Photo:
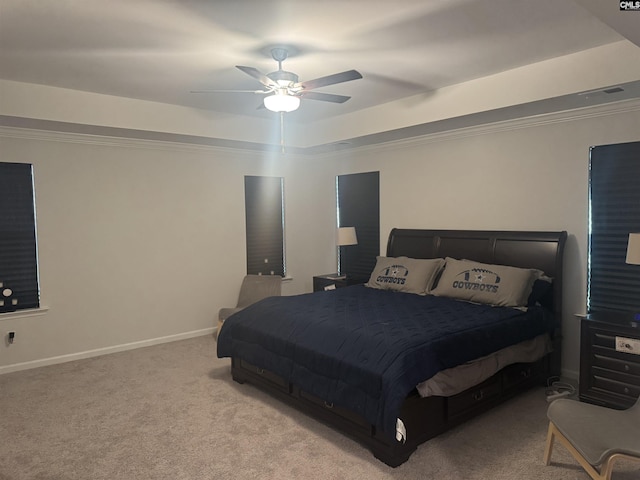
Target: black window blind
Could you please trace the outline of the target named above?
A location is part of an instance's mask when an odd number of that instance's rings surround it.
[[[628,238],[630,232],[640,232],[640,141],[622,144],[591,147],[590,154],[589,211],[590,217],[588,296],[588,309],[591,313],[604,310],[640,313],[640,266],[625,264]]]
[[[338,226],[343,227],[355,226],[358,244],[356,245],[340,247],[339,258],[341,272],[353,279],[367,281],[376,263],[376,258],[380,253],[380,231],[379,182],[379,172],[367,172],[354,174],[340,175],[337,179]]]
[[[283,221],[283,179],[279,177],[245,176],[245,209],[246,231],[247,274],[285,275]]]
[[[33,184],[32,165],[20,163],[0,163],[0,313],[23,309],[39,308],[39,294]]]

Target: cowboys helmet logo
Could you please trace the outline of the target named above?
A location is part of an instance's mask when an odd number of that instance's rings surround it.
[[[499,275],[489,270],[477,268],[473,268],[459,273],[453,283],[453,287],[462,289],[486,291],[496,293],[498,290],[501,279]]]
[[[376,280],[381,283],[405,284],[409,271],[407,268],[402,265],[391,265],[391,266],[384,268],[378,276]]]

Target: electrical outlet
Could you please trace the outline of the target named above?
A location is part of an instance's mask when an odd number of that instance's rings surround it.
[[[623,337],[615,336],[615,345],[616,351],[629,353],[633,354],[640,355],[640,339],[635,339]]]

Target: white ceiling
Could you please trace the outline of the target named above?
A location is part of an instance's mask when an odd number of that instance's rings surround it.
[[[298,74],[302,81],[356,68],[365,78],[316,90],[353,97],[342,105],[303,99],[300,109],[288,116],[299,123],[323,121],[418,95],[430,95],[438,89],[627,39],[640,46],[640,12],[620,12],[615,0],[274,0],[59,0],[0,0],[0,79],[152,101],[252,117],[267,117],[274,114],[258,107],[263,96],[250,93],[223,93],[193,94],[191,90],[214,89],[260,89],[260,83],[237,69],[235,65],[253,66],[265,73],[278,69],[269,52],[271,46],[288,46],[292,53],[283,68]]]

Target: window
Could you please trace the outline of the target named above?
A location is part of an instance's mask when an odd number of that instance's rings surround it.
[[[247,274],[285,275],[284,244],[283,183],[283,178],[277,177],[245,176],[245,208],[247,263]]]
[[[340,271],[353,279],[367,281],[376,263],[376,258],[380,253],[379,188],[379,172],[357,173],[359,174],[340,175],[336,179],[337,205],[338,209],[337,214],[338,227],[355,226],[358,243],[357,245],[340,247],[338,259],[340,266]]]
[[[590,219],[588,293],[588,312],[607,310],[630,312],[640,312],[640,268],[636,265],[625,264],[628,235],[632,232],[640,232],[640,190],[638,182],[640,178],[640,142],[593,147],[590,152],[589,213]]]
[[[0,163],[0,313],[24,309],[39,308],[39,296],[36,235],[32,165],[15,163]]]

